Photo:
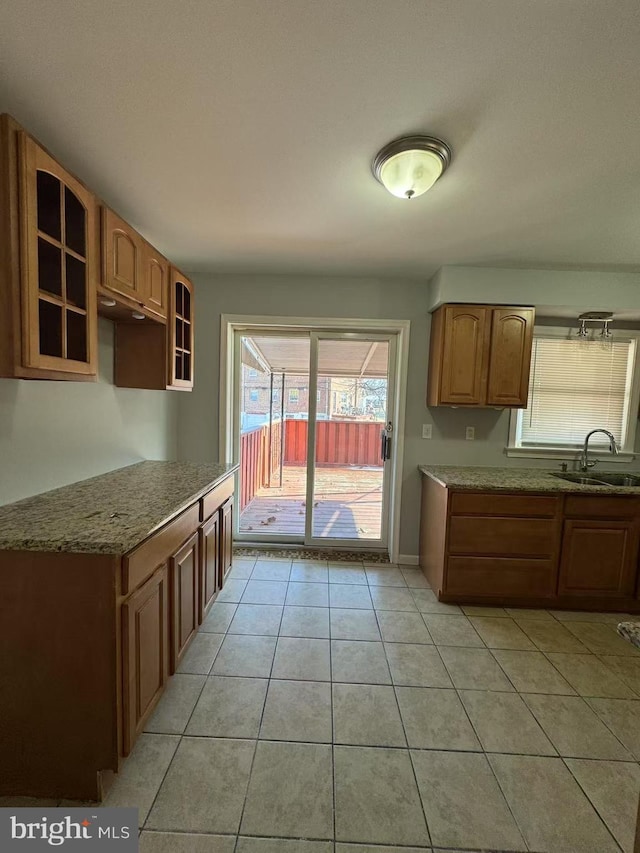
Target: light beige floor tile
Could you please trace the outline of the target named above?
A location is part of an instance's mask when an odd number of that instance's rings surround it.
[[[394,749],[338,746],[334,748],[336,841],[357,841],[376,844],[429,845],[429,838],[408,751]]]
[[[328,682],[290,681],[271,679],[269,686],[260,732],[260,739],[331,743],[332,731],[331,686]]]
[[[409,847],[405,846],[401,847],[382,845],[367,845],[343,843],[337,843],[335,849],[336,853],[429,853],[431,848],[422,847],[418,848],[413,846]]]
[[[250,579],[247,584],[241,598],[242,603],[249,604],[261,604],[284,605],[288,585],[286,582],[272,581],[262,581]]]
[[[406,583],[407,587],[417,589],[432,589],[426,577],[420,568],[415,569],[411,568],[399,567],[402,573]]]
[[[237,833],[239,825],[255,747],[255,741],[226,739],[194,738],[183,737],[150,813],[145,829],[183,830],[188,832]]]
[[[104,807],[138,807],[140,826],[144,825],[150,809],[180,742],[180,738],[175,736],[148,734],[142,734],[138,738],[133,749],[121,769],[103,802]]]
[[[488,758],[519,826],[531,850],[550,851],[554,853],[615,853],[617,846],[584,794],[561,759],[529,756],[502,755],[490,754]]]
[[[541,693],[569,695],[574,695],[575,691],[541,652],[509,650],[493,650],[493,654],[506,673],[518,692]]]
[[[406,741],[394,691],[391,686],[360,684],[333,684],[333,705],[334,743],[371,746],[406,747]]]
[[[418,611],[410,590],[405,588],[373,586],[369,589],[375,610],[392,611]]]
[[[425,625],[422,614],[413,612],[393,611],[387,611],[377,610],[376,615],[382,637],[385,642],[397,642],[431,644],[433,642]]]
[[[514,688],[488,649],[473,649],[449,647],[440,647],[439,650],[448,672],[455,687],[461,689],[472,689],[506,691],[512,692]]]
[[[212,676],[207,681],[187,727],[186,734],[196,736],[242,738],[257,738],[268,684],[266,679],[235,677],[220,677]]]
[[[554,696],[538,694],[524,696],[525,701],[561,756],[581,758],[619,760],[631,760],[631,756],[581,697],[575,696]]]
[[[513,619],[486,617],[471,617],[471,622],[487,647],[501,649],[535,650],[536,647]]]
[[[562,622],[594,622],[609,623],[617,625],[619,622],[628,620],[630,618],[629,614],[605,612],[595,612],[575,610],[569,611],[555,610],[551,610],[552,615],[558,620]]]
[[[408,743],[410,747],[422,749],[480,751],[481,747],[456,691],[452,689],[430,688],[396,687],[395,690]]]
[[[333,835],[332,751],[331,745],[318,744],[282,743],[258,741],[241,827],[241,834],[252,835],[324,839],[331,839]]]
[[[333,842],[327,841],[313,841],[297,839],[267,838],[247,838],[239,837],[235,853],[333,853]]]
[[[381,636],[375,614],[369,610],[360,610],[332,608],[330,612],[331,635],[332,639],[373,640],[380,640]]]
[[[220,634],[200,632],[195,636],[176,670],[179,673],[202,674],[207,675],[211,668],[224,639],[224,635]]]
[[[314,638],[330,638],[330,631],[329,608],[285,606],[282,621],[280,627],[280,636]]]
[[[532,621],[541,621],[553,623],[557,622],[551,612],[545,609],[529,608],[505,608],[507,614],[519,622],[523,620]]]
[[[328,567],[329,584],[344,584],[367,585],[366,575],[362,565],[334,564],[330,563]]]
[[[217,595],[216,603],[236,603],[240,601],[248,583],[248,581],[241,579],[227,579],[223,587]]]
[[[461,615],[422,614],[424,620],[435,645],[484,648],[485,644],[474,628],[467,616]]]
[[[586,700],[600,718],[613,733],[634,756],[636,760],[640,760],[640,701],[634,700],[598,698],[593,698]]]
[[[329,583],[329,603],[332,608],[355,609],[373,609],[373,605],[369,591],[369,587],[365,585],[351,584],[335,584]]]
[[[227,603],[216,600],[205,618],[199,631],[206,632],[220,633],[224,634],[227,630],[232,620],[237,608],[237,603]]]
[[[515,693],[483,691],[460,691],[460,697],[484,749],[488,752],[530,754],[539,755],[557,755],[556,751],[521,697]]]
[[[593,697],[616,698],[634,698],[634,692],[594,655],[548,653],[548,658],[580,695]]]
[[[509,615],[506,609],[497,607],[485,606],[480,606],[462,605],[461,608],[465,615],[470,616],[499,617],[507,618]]]
[[[228,630],[229,634],[243,634],[269,636],[277,636],[279,629],[284,607],[275,605],[266,605],[246,604],[240,603]]]
[[[638,800],[640,792],[640,769],[637,764],[605,761],[593,761],[582,759],[567,759],[566,764],[597,811],[626,853],[633,853]]]
[[[331,681],[329,640],[321,639],[281,637],[278,640],[272,672],[272,677],[278,679],[314,681]]]
[[[139,853],[233,853],[236,841],[235,836],[227,836],[184,833],[172,833],[148,831],[143,831],[139,840]]]
[[[258,559],[255,565],[251,578],[253,580],[289,581],[291,570],[291,562],[262,560]]]
[[[434,592],[430,589],[411,589],[412,596],[419,612],[426,613],[441,613],[462,614],[461,608],[457,605],[439,602]]]
[[[437,649],[429,645],[392,643],[384,645],[394,685],[422,687],[451,687],[451,681]]]
[[[426,751],[411,750],[411,754],[422,800],[434,847],[488,848],[492,850],[527,850],[524,842],[498,786],[485,756],[477,753]]]
[[[385,568],[365,567],[365,572],[368,583],[373,586],[380,585],[380,586],[403,587],[407,586],[405,578],[401,571],[396,568]]]
[[[391,677],[384,650],[383,644],[379,642],[338,640],[331,640],[331,656],[332,680],[338,682],[380,684],[391,684]]]
[[[276,646],[276,638],[266,637],[235,635],[227,635],[217,656],[211,671],[211,675],[227,675],[253,677],[269,677]]]
[[[205,675],[175,674],[168,682],[167,686],[154,711],[145,725],[144,731],[167,734],[179,734],[183,733],[199,697],[206,680]]]
[[[328,584],[324,583],[304,582],[290,582],[288,588],[286,598],[286,605],[325,607],[329,607]]]
[[[599,655],[609,655],[635,657],[640,661],[640,651],[629,642],[618,635],[615,624],[586,622],[568,622],[566,627],[573,634],[592,652]]]
[[[579,653],[588,653],[588,649],[561,623],[553,619],[549,621],[525,619],[519,619],[518,624],[539,650],[546,652]]]
[[[291,572],[290,581],[301,582],[321,582],[328,583],[328,569],[326,563],[303,563],[293,562]]]
[[[598,655],[601,662],[640,697],[640,660],[633,658],[614,656],[610,656]]]
[[[232,567],[227,576],[227,580],[248,580],[251,576],[253,569],[253,565],[239,565]]]

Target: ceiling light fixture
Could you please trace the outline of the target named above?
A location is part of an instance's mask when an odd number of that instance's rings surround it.
[[[373,175],[391,194],[399,198],[410,199],[421,195],[430,189],[451,163],[451,151],[447,144],[440,140],[432,137],[416,135],[399,138],[384,146],[375,157],[372,166]]]

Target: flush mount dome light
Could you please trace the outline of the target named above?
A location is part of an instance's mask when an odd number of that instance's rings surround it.
[[[421,195],[430,189],[447,168],[451,160],[451,149],[442,141],[433,137],[416,135],[397,139],[384,146],[376,156],[372,164],[372,170],[374,175],[390,193],[399,198],[410,199]]]

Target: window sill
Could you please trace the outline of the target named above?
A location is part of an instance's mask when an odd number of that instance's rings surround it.
[[[562,460],[572,461],[577,460],[581,451],[575,448],[563,448],[505,447],[505,455],[509,457]],[[635,454],[624,450],[614,456],[606,448],[601,451],[593,446],[589,451],[592,461],[595,457],[600,463],[613,464],[622,464],[632,462],[635,458]]]

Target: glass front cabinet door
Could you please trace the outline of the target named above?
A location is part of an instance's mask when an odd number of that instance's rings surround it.
[[[96,374],[97,357],[96,268],[97,241],[96,230],[96,203],[92,194],[78,181],[69,174],[32,139],[22,132],[19,142],[21,221],[22,359],[24,368],[59,373],[59,378],[93,378]]]
[[[194,363],[193,352],[194,330],[193,293],[193,284],[176,269],[171,268],[171,308],[168,332],[169,336],[169,387],[180,389],[189,390],[193,388]]]

